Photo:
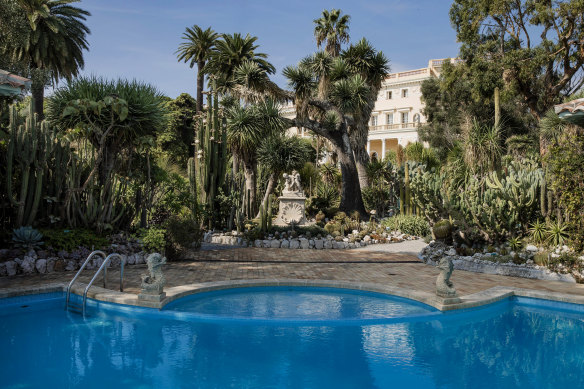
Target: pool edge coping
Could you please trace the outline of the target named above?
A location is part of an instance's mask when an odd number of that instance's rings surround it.
[[[252,280],[236,280],[195,283],[166,288],[166,297],[160,302],[154,302],[139,299],[137,294],[114,291],[95,286],[91,287],[88,293],[88,297],[94,300],[112,303],[156,309],[161,309],[170,302],[189,295],[213,291],[235,288],[270,286],[292,286],[325,287],[356,290],[374,292],[406,298],[431,306],[443,312],[478,307],[494,303],[513,296],[534,298],[546,300],[584,305],[584,296],[554,292],[511,287],[497,286],[475,293],[459,297],[458,301],[453,303],[432,293],[401,288],[396,286],[348,281],[313,279],[256,279]],[[0,298],[11,297],[52,292],[66,291],[66,283],[54,283],[35,287],[10,288],[0,291]],[[72,289],[73,294],[82,295],[86,285],[78,282]]]

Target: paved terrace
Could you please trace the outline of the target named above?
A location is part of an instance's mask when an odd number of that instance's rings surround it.
[[[436,278],[439,272],[436,268],[422,263],[414,253],[423,246],[422,242],[405,242],[398,244],[370,246],[362,249],[346,250],[303,250],[248,248],[209,249],[193,253],[191,260],[167,263],[163,268],[166,276],[166,290],[185,285],[209,282],[268,279],[309,280],[328,280],[336,282],[368,283],[382,287],[395,288],[428,296],[434,294]],[[560,282],[544,281],[455,270],[451,279],[462,298],[477,299],[468,295],[490,293],[485,291],[497,287],[502,290],[517,288],[540,291],[534,295],[541,297],[557,294],[570,295],[567,299],[562,297],[556,299],[578,302],[584,302],[584,285]],[[43,275],[6,277],[0,278],[0,294],[12,294],[8,290],[37,288],[56,283],[69,283],[75,272],[56,272]],[[140,275],[147,272],[147,265],[132,265],[125,268],[125,293],[139,294],[140,289]],[[115,291],[118,287],[119,269],[111,269],[108,278],[108,287]],[[87,284],[95,270],[85,270],[78,280]],[[102,286],[101,276],[95,284]]]

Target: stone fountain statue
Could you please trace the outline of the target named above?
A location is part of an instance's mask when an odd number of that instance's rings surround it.
[[[295,170],[289,175],[285,173],[283,176],[285,183],[282,196],[279,197],[279,212],[274,224],[280,226],[288,226],[292,224],[299,225],[306,225],[307,221],[305,217],[305,197],[303,192],[299,173]]]
[[[163,290],[166,281],[161,268],[166,263],[167,259],[157,252],[149,255],[146,261],[148,266],[149,274],[142,274],[141,292],[138,296],[139,299],[160,302],[165,298],[166,294]]]
[[[439,296],[449,300],[448,303],[451,303],[460,301],[457,297],[456,289],[455,289],[453,284],[450,280],[454,267],[451,256],[445,256],[441,258],[439,263],[437,267],[441,270],[436,280],[436,294]]]

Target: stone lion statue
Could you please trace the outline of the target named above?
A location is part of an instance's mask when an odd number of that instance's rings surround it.
[[[142,287],[142,293],[151,294],[160,294],[163,292],[163,288],[165,284],[165,278],[161,268],[166,263],[167,259],[158,253],[154,253],[149,255],[146,261],[148,266],[149,274],[143,274],[141,278],[142,278],[141,289]]]
[[[451,257],[445,256],[441,258],[439,263],[437,267],[441,270],[436,280],[436,294],[441,297],[456,297],[456,290],[453,284],[450,280],[451,275],[454,269]]]

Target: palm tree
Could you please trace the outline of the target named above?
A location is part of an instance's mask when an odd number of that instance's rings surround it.
[[[283,131],[284,127],[284,122],[279,113],[279,109],[277,103],[267,98],[264,102],[258,104],[245,106],[235,105],[227,110],[227,140],[236,159],[242,163],[244,169],[245,181],[245,197],[249,192],[249,202],[251,205],[251,213],[246,217],[254,217],[256,208],[256,189],[257,177],[256,173],[258,160],[257,149],[264,139],[275,133]]]
[[[369,156],[366,150],[369,129],[368,125],[375,102],[383,81],[389,72],[388,60],[382,52],[375,50],[367,40],[363,38],[355,44],[353,44],[341,54],[341,58],[345,60],[346,65],[350,73],[360,75],[370,87],[367,99],[367,103],[362,105],[360,110],[354,114],[355,124],[350,130],[350,137],[355,155],[355,160],[359,176],[360,185],[362,189],[369,186],[369,180],[366,171],[369,160]]]
[[[79,70],[84,67],[83,50],[88,50],[88,43],[85,36],[91,32],[83,22],[90,13],[84,10],[70,5],[80,0],[18,0],[17,3],[27,17],[30,27],[27,35],[24,39],[6,47],[5,51],[16,61],[26,64],[33,70],[33,80],[32,91],[35,111],[42,121],[43,115],[44,88],[47,80],[42,77],[35,77],[35,71],[50,71],[52,79],[56,82],[62,78],[69,80],[78,74]]]
[[[176,52],[179,61],[190,62],[189,65],[191,68],[197,63],[197,84],[196,107],[196,112],[202,112],[203,108],[203,100],[204,74],[203,69],[210,54],[215,45],[219,35],[209,27],[205,30],[194,24],[192,28],[187,27],[185,32],[182,37],[183,41]]]
[[[315,25],[314,34],[317,42],[317,46],[320,48],[322,44],[326,42],[325,47],[326,52],[333,57],[339,56],[341,48],[341,43],[345,43],[349,41],[349,28],[348,24],[350,19],[350,15],[340,15],[342,11],[339,9],[332,9],[331,11],[323,10],[321,18],[314,20]]]
[[[275,73],[275,69],[273,65],[266,60],[267,54],[255,52],[259,46],[255,44],[257,37],[253,37],[248,34],[244,37],[238,33],[232,34],[223,34],[220,39],[216,43],[210,54],[209,59],[204,69],[205,73],[212,75],[215,80],[219,92],[226,93],[233,87],[233,78],[237,68],[248,62],[256,64],[258,68],[266,73],[271,74]]]

